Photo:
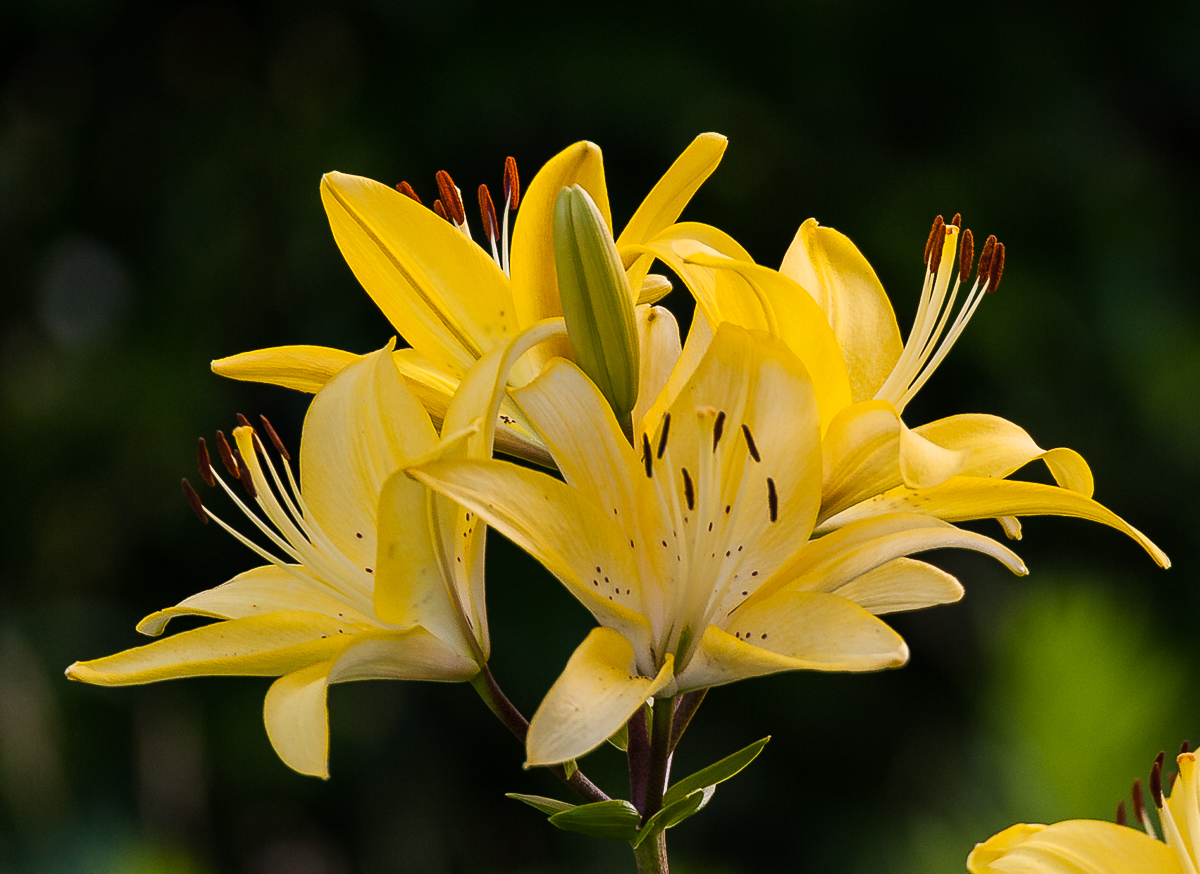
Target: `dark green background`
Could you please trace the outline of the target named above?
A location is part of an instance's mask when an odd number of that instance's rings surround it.
[[[711,129],[730,136],[727,158],[684,215],[727,229],[763,263],[776,264],[800,221],[812,215],[852,236],[876,267],[906,328],[920,290],[922,249],[932,216],[962,211],[978,237],[995,232],[1009,247],[1004,283],[907,414],[911,424],[965,410],[1001,414],[1025,426],[1043,446],[1072,445],[1094,464],[1100,499],[1150,534],[1177,562],[1165,573],[1115,531],[1072,520],[1029,520],[1020,552],[1034,572],[1018,580],[979,555],[938,556],[968,587],[963,603],[894,619],[914,653],[906,669],[877,675],[785,675],[713,691],[676,759],[683,774],[768,733],[775,737],[759,761],[670,836],[679,872],[956,872],[974,842],[1016,821],[1107,816],[1157,751],[1199,731],[1195,496],[1200,485],[1200,316],[1195,208],[1200,192],[1200,6],[1192,2],[1049,8],[1049,4],[901,5],[883,2],[611,4],[192,3],[9,0],[0,12],[0,867],[2,872],[341,874],[345,872],[525,872],[630,870],[627,849],[557,832],[502,791],[559,792],[546,775],[520,771],[521,752],[466,687],[360,682],[332,690],[332,779],[326,783],[290,773],[271,752],[260,718],[267,679],[206,679],[115,691],[68,684],[65,665],[137,644],[137,619],[250,566],[255,559],[216,529],[198,525],[179,495],[178,477],[193,474],[195,436],[233,425],[234,412],[267,413],[294,446],[306,401],[299,394],[226,382],[207,372],[210,358],[296,341],[370,351],[392,333],[339,257],[318,199],[319,174],[333,168],[432,191],[435,170],[448,169],[464,190],[499,181],[504,156],[515,155],[527,179],[553,152],[583,137],[602,145],[618,225],[693,135]],[[496,536],[489,570],[496,671],[522,709],[532,711],[591,621],[557,583]],[[610,750],[586,762],[611,792],[623,791],[620,759]],[[686,292],[669,300],[686,317]]]

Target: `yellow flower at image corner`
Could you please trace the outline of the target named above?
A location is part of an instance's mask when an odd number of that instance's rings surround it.
[[[428,454],[489,458],[498,399],[512,364],[526,349],[561,330],[554,324],[539,326],[485,356],[465,378],[445,414],[441,437],[392,364],[393,343],[348,365],[316,392],[303,424],[297,484],[285,448],[264,418],[264,429],[279,452],[283,477],[255,430],[246,422],[234,430],[235,450],[218,431],[218,445],[230,476],[240,480],[251,500],[249,507],[213,468],[201,440],[201,473],[210,485],[219,484],[270,545],[263,547],[219,519],[184,480],[185,492],[202,521],[214,521],[269,562],[142,620],[137,630],[158,637],[175,616],[193,616],[219,620],[115,655],[73,664],[66,672],[71,679],[102,685],[130,685],[191,676],[216,675],[278,676],[265,697],[264,717],[269,738],[283,762],[301,773],[326,777],[329,741],[326,701],[328,684],[363,679],[471,681],[486,662],[490,649],[484,594],[484,525],[462,509],[410,479],[400,469]]]
[[[434,210],[424,207],[407,182],[394,189],[369,179],[335,172],[323,176],[320,193],[338,246],[361,285],[411,348],[395,350],[396,366],[437,423],[458,383],[479,357],[543,319],[561,316],[552,229],[556,199],[563,188],[578,185],[589,193],[611,232],[612,222],[600,148],[584,140],[564,150],[549,161],[521,194],[513,159],[506,163],[503,219],[499,221],[486,185],[479,188],[480,209],[490,253],[473,241],[461,195],[446,172],[438,173],[440,195]],[[647,276],[652,258],[643,257],[633,248],[670,227],[694,194],[719,163],[726,146],[726,137],[708,132],[697,137],[659,180],[615,241],[627,269],[641,344],[660,346],[677,357],[680,347],[678,327],[668,310],[649,306],[671,288],[664,276]],[[358,355],[321,346],[284,346],[240,354],[212,362],[215,373],[237,379],[271,383],[311,393]],[[504,400],[496,447],[514,455],[545,463],[547,455],[516,405]],[[513,368],[512,385],[521,386],[536,376],[551,356],[573,357],[564,336],[531,351]],[[519,205],[510,251],[508,237],[509,211]]]
[[[634,249],[664,262],[684,280],[706,320],[714,326],[726,322],[766,331],[782,339],[802,361],[812,377],[820,410],[824,451],[823,499],[816,530],[819,535],[871,515],[917,511],[953,522],[997,517],[1010,537],[1020,539],[1019,515],[1065,515],[1098,521],[1130,535],[1164,568],[1170,560],[1142,533],[1092,499],[1095,481],[1081,455],[1067,447],[1043,451],[1022,428],[995,415],[955,415],[911,429],[900,418],[907,404],[945,358],[986,295],[998,286],[1004,267],[1005,248],[991,236],[981,249],[976,278],[964,296],[960,294],[974,265],[974,239],[957,216],[949,225],[938,217],[925,247],[926,268],[918,311],[907,342],[903,342],[890,302],[872,267],[847,237],[810,219],[802,224],[778,271],[757,264],[739,244],[718,229],[695,223],[677,223]],[[1006,479],[1037,458],[1046,463],[1058,486]],[[954,304],[963,301],[952,322]]]
[[[821,461],[820,421],[813,386],[803,366],[784,344],[768,335],[724,324],[695,363],[684,360],[635,424],[640,458],[599,391],[573,363],[557,358],[540,376],[512,394],[545,444],[566,481],[501,460],[438,459],[408,468],[415,478],[463,505],[540,560],[591,611],[600,624],[578,648],[531,721],[527,746],[530,765],[550,764],[580,757],[617,731],[646,700],[793,669],[863,671],[898,666],[908,659],[904,641],[875,615],[954,601],[963,593],[954,577],[906,555],[941,547],[971,548],[992,555],[1018,574],[1026,572],[1018,557],[997,542],[923,514],[890,514],[862,520],[810,542],[820,503]]]
[[[1162,788],[1162,754],[1155,763],[1150,780],[1151,795],[1158,811],[1165,842],[1157,841],[1155,830],[1142,804],[1140,782],[1134,785],[1135,814],[1146,832],[1125,826],[1125,804],[1118,806],[1118,823],[1089,820],[1071,820],[1050,825],[1016,824],[975,847],[966,862],[971,874],[1154,874],[1196,874],[1200,865],[1196,841],[1200,833],[1200,781],[1195,772],[1196,756],[1185,746],[1177,758],[1178,777],[1165,795]]]

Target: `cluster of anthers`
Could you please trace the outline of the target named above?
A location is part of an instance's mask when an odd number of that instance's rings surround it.
[[[1200,823],[1200,805],[1192,772],[1195,762],[1195,754],[1191,752],[1189,743],[1184,741],[1176,760],[1180,770],[1169,775],[1164,796],[1163,775],[1165,752],[1159,753],[1152,767],[1149,778],[1149,790],[1159,816],[1165,842],[1177,853],[1184,871],[1193,874],[1197,871],[1197,860],[1192,856],[1193,846],[1184,838],[1185,834],[1196,836],[1196,828]],[[1132,786],[1132,802],[1134,817],[1151,838],[1158,838],[1145,806],[1141,780],[1135,779]],[[1126,802],[1120,801],[1116,811],[1116,824],[1123,826],[1127,825]],[[1182,792],[1175,792],[1176,781],[1181,777]],[[1182,816],[1184,820],[1182,830],[1176,819]]]
[[[510,275],[509,262],[509,213],[519,207],[520,189],[515,158],[510,156],[506,158],[503,177],[504,208],[502,217],[498,223],[496,210],[487,185],[482,183],[478,188],[478,202],[485,235],[490,245],[492,257],[506,276]],[[452,224],[469,239],[473,239],[469,226],[461,192],[447,171],[439,170],[436,175],[439,197],[434,200],[433,209],[436,214]],[[423,201],[408,182],[402,181],[395,186],[398,191],[422,205]]]
[[[215,515],[204,503],[186,477],[182,481],[182,488],[189,505],[205,525],[211,519],[236,539],[268,562],[307,581],[319,580],[369,612],[373,568],[354,565],[321,528],[306,505],[290,465],[291,456],[266,417],[261,415],[263,429],[279,454],[286,475],[287,487],[256,431],[244,415],[237,414],[239,429],[235,434],[249,435],[252,444],[242,444],[254,450],[253,466],[247,462],[236,441],[231,444],[220,430],[216,431],[216,446],[223,465],[231,478],[240,482],[246,494],[258,507],[269,523],[247,505],[213,467],[204,437],[198,440],[198,464],[201,477],[208,487],[219,486],[266,538],[295,564],[291,564],[261,546]],[[273,491],[263,475],[263,465],[275,485]],[[363,540],[364,532],[355,532],[356,539]]]
[[[987,238],[980,252],[975,279],[954,320],[946,331],[961,286],[968,281],[974,261],[974,243],[972,231],[962,228],[961,214],[956,214],[948,225],[940,215],[935,218],[925,249],[924,260],[926,268],[919,306],[910,335],[892,372],[876,394],[876,398],[889,401],[901,412],[945,358],[987,293],[993,292],[998,288],[1004,268],[1005,248],[993,234]]]

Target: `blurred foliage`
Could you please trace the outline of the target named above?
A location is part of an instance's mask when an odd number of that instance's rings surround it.
[[[216,679],[112,691],[70,685],[60,676],[67,663],[134,645],[136,619],[246,568],[249,556],[226,536],[195,524],[175,485],[194,465],[194,440],[244,413],[265,412],[295,445],[306,400],[295,393],[223,382],[207,372],[210,358],[279,343],[304,342],[371,351],[392,334],[338,256],[316,194],[320,173],[334,168],[433,191],[433,172],[447,168],[463,187],[499,183],[504,155],[514,154],[527,177],[556,150],[582,137],[602,144],[618,223],[695,133],[718,129],[732,141],[725,162],[685,214],[726,228],[763,262],[776,264],[800,221],[811,215],[851,235],[876,266],[905,324],[918,300],[921,252],[932,215],[962,211],[977,234],[996,233],[1009,246],[1004,288],[983,306],[957,349],[910,409],[913,422],[962,411],[990,411],[1021,423],[1044,445],[1072,445],[1094,464],[1100,499],[1153,536],[1177,564],[1163,574],[1119,534],[1068,520],[1029,520],[1020,550],[1034,574],[1019,581],[972,555],[938,557],[968,588],[963,604],[896,618],[914,653],[904,670],[871,676],[787,675],[713,691],[680,750],[675,771],[686,774],[769,733],[776,739],[746,774],[722,786],[708,809],[673,833],[673,859],[682,874],[789,871],[959,872],[970,845],[1017,820],[1107,815],[1154,756],[1200,726],[1189,679],[1198,654],[1194,495],[1200,486],[1200,298],[1194,262],[1200,145],[1200,6],[1180,0],[1104,9],[1031,3],[941,8],[867,1],[792,3],[583,4],[191,2],[11,0],[0,9],[0,447],[7,464],[0,516],[0,870],[31,874],[625,871],[627,850],[556,831],[502,792],[558,793],[547,775],[519,770],[521,753],[464,686],[352,683],[331,693],[333,778],[327,784],[290,773],[273,755],[260,722],[265,680]],[[529,713],[590,623],[552,579],[497,536],[489,568],[497,676]],[[588,760],[588,773],[616,792],[625,780],[617,752],[603,749]],[[686,318],[686,293],[667,299]]]

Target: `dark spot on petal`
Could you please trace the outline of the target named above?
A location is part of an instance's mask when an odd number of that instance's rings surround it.
[[[358,539],[362,539],[363,538],[363,534],[360,532],[356,532],[356,536]]]

